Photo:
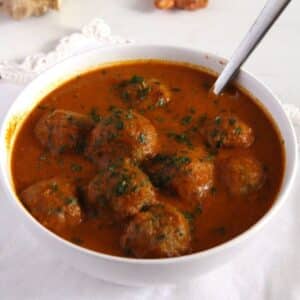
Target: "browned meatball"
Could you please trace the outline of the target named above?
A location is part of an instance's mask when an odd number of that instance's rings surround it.
[[[254,140],[254,134],[252,128],[250,127],[236,116],[232,114],[228,113],[221,113],[212,119],[207,121],[201,131],[202,134],[206,140],[209,145],[214,148],[218,148],[225,147],[229,148],[234,147],[240,147],[245,148],[249,147],[253,144]]]
[[[131,110],[125,110],[113,108],[107,116],[102,119],[99,123],[92,131],[89,137],[86,151],[86,155],[101,165],[104,157],[105,157],[104,161],[107,161],[107,156],[111,158],[129,157],[137,161],[140,161],[148,157],[152,157],[156,153],[157,145],[157,133],[154,127],[150,121],[141,115]]]
[[[156,186],[170,188],[174,190],[184,199],[192,201],[198,201],[207,195],[213,186],[214,180],[214,166],[213,157],[205,151],[203,147],[199,147],[193,150],[182,150],[175,153],[159,154],[147,163],[145,167],[151,179]]]
[[[65,152],[78,152],[82,151],[82,150],[86,135],[93,127],[93,123],[87,116],[77,113],[69,111],[59,109],[45,115],[40,119],[36,125],[35,130],[35,135],[39,140],[41,144],[49,149],[53,154],[57,154]]]
[[[206,7],[208,3],[208,0],[155,0],[155,6],[158,8],[163,9],[167,9],[175,7],[177,8],[189,10],[193,10]]]
[[[156,201],[154,189],[148,177],[137,167],[128,160],[130,159],[124,159],[126,160],[116,162],[101,171],[90,183],[88,187],[88,200],[91,205],[101,206],[108,203],[119,218],[123,218],[134,215],[143,208],[156,203]]]
[[[31,213],[36,218],[46,227],[55,231],[61,230],[62,228],[75,226],[81,223],[83,218],[83,213],[80,207],[77,196],[77,189],[73,182],[65,178],[56,177],[51,179],[38,182],[30,186],[21,193],[21,197],[24,203]]]
[[[168,88],[162,83],[156,79],[146,79],[142,77],[134,75],[131,79],[121,81],[117,86],[117,90],[120,96],[125,103],[131,108],[141,109],[145,110],[148,109],[153,110],[153,109],[165,106],[171,99],[171,94]]]
[[[121,246],[125,252],[138,258],[157,258],[179,256],[187,253],[189,249],[191,238],[189,225],[187,221],[181,213],[171,206],[159,204],[151,207],[146,211],[138,213],[131,221],[128,225],[121,239]]]
[[[253,157],[249,155],[244,155],[240,154],[240,155],[231,156],[220,163],[220,174],[223,181],[232,195],[240,196],[247,195],[260,189],[263,185],[265,181],[265,173],[262,165],[258,160]]]

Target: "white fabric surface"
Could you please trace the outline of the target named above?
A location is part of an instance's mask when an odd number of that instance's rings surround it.
[[[300,227],[300,204],[296,196],[300,186],[295,186],[286,204],[272,222],[240,256],[236,257],[228,264],[192,282],[172,287],[135,288],[116,285],[98,280],[80,272],[74,266],[70,266],[52,257],[51,252],[43,247],[19,222],[10,208],[5,201],[0,201],[0,299],[22,299],[26,300],[43,299],[112,299],[131,300],[140,299],[144,300],[160,299],[164,300],[175,299],[194,299],[211,300],[216,299],[233,300],[256,299],[289,300],[300,299],[300,258],[298,254],[300,247],[299,231]],[[0,80],[0,120],[23,86]],[[24,73],[21,65],[2,63],[0,73],[5,76],[4,67],[19,72],[16,77],[9,75],[8,78],[19,81],[26,81],[35,76],[35,72],[39,72],[45,68],[35,67],[39,64],[32,64],[33,68],[29,72],[31,77],[23,77],[28,75],[28,63]],[[79,51],[96,46],[103,46],[103,39],[95,40],[93,36],[92,45],[90,39],[76,39],[79,43],[75,50]],[[298,126],[300,118],[296,108],[292,106],[286,106]],[[63,59],[71,53],[67,52],[62,56],[58,55],[59,59]],[[117,37],[113,42],[128,42]],[[100,24],[99,20],[91,25]],[[300,172],[297,179],[299,183]],[[109,43],[113,40],[107,39]],[[53,63],[51,59],[49,65]]]

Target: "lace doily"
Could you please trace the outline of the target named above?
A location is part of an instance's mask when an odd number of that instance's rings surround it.
[[[22,63],[6,61],[0,61],[0,77],[11,82],[24,84],[29,82],[33,79],[40,73],[66,58],[78,53],[95,48],[111,46],[117,44],[126,44],[132,41],[111,34],[110,27],[101,19],[95,19],[82,28],[81,32],[72,34],[61,39],[56,47],[53,51],[46,53],[40,53],[27,57]]]
[[[24,61],[20,62],[0,61],[0,77],[14,83],[24,84],[29,82],[34,79],[37,75],[66,58],[84,51],[96,48],[110,46],[118,44],[127,44],[132,42],[131,40],[123,38],[119,36],[112,35],[110,28],[102,19],[97,18],[93,20],[88,24],[82,28],[80,32],[72,34],[61,39],[53,51],[46,53],[40,53],[27,57]],[[300,146],[300,109],[296,106],[292,104],[284,104],[284,109],[292,121],[296,129],[298,143]]]

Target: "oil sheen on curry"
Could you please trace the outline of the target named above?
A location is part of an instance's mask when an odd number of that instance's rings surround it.
[[[62,85],[45,97],[26,119],[18,133],[14,145],[12,159],[13,178],[17,194],[30,213],[43,225],[65,239],[82,246],[99,252],[113,255],[140,258],[159,258],[180,256],[208,249],[229,240],[245,231],[260,219],[273,204],[281,185],[285,165],[282,139],[271,119],[255,101],[235,87],[230,87],[218,98],[209,97],[209,90],[215,78],[200,70],[188,65],[151,60],[115,64],[81,75]]]

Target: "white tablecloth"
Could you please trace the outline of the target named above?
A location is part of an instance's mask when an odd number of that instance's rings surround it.
[[[171,299],[232,300],[246,300],[251,299],[260,300],[289,300],[300,299],[300,203],[297,196],[300,192],[300,186],[296,185],[286,204],[269,226],[265,230],[240,256],[236,257],[228,264],[192,282],[174,287],[135,288],[116,285],[98,280],[80,272],[74,267],[68,265],[52,257],[51,252],[40,244],[15,217],[13,212],[1,194],[0,201],[0,300],[14,299],[30,300],[39,299],[59,300],[72,299],[128,299],[133,300],[137,299],[146,300],[154,299],[167,300]],[[257,64],[249,65],[253,70],[258,69],[259,76],[272,83],[284,100],[289,96],[293,100],[289,102],[299,103],[296,96],[300,94],[299,88],[295,84],[295,76],[290,80],[283,80],[287,76],[289,68],[284,64],[278,66],[283,72],[273,70],[270,74],[262,71],[263,66]],[[0,120],[22,87],[0,80]],[[279,53],[274,50],[265,66],[274,62],[273,58]],[[229,2],[233,3],[237,2],[233,0],[223,0],[223,8],[229,7]],[[288,61],[295,75],[295,65],[299,62]],[[290,28],[299,33],[299,28],[291,26],[283,28]],[[294,45],[299,46],[299,41],[293,40]],[[0,38],[0,48],[4,46]],[[299,172],[297,180],[298,183],[300,179]],[[293,47],[291,54],[296,52]],[[290,93],[285,90],[288,86]],[[186,17],[181,15],[182,21]],[[218,24],[207,20],[211,24]],[[146,28],[151,29],[147,24]],[[263,51],[257,54],[262,55]]]

